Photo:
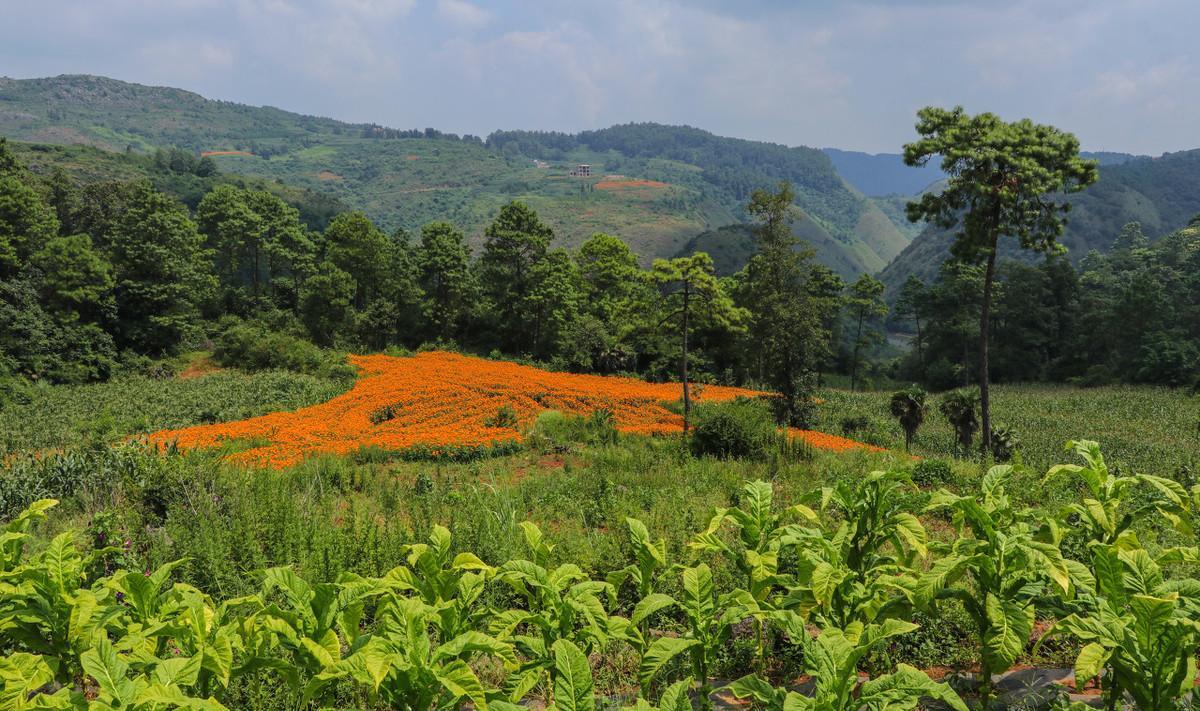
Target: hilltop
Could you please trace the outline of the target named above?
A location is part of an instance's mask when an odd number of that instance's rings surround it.
[[[752,190],[790,180],[796,185],[797,205],[811,223],[810,231],[843,273],[880,270],[910,242],[911,230],[899,215],[848,185],[822,151],[718,136],[692,127],[632,124],[581,133],[497,132],[488,137],[459,136],[434,130],[398,130],[210,99],[181,89],[145,86],[97,76],[68,75],[30,80],[0,79],[0,135],[27,142],[88,145],[102,150],[141,153],[172,146],[211,156],[222,172],[257,177],[320,193],[367,213],[383,227],[413,229],[442,218],[460,225],[475,243],[481,240],[484,225],[504,203],[516,198],[529,203],[554,228],[562,244],[573,247],[597,230],[619,234],[644,258],[674,255],[698,234],[745,221],[742,208]],[[589,164],[591,176],[571,176],[577,164]]]

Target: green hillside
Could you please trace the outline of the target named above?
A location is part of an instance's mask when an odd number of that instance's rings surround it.
[[[86,145],[117,152],[147,153],[158,147],[172,146],[194,152],[244,152],[252,155],[212,155],[221,172],[259,177],[330,196],[350,207],[364,210],[383,227],[414,229],[435,219],[448,219],[462,226],[475,241],[500,206],[513,198],[528,201],[555,230],[562,244],[575,245],[597,230],[618,234],[645,258],[674,255],[698,234],[743,221],[742,207],[752,190],[790,180],[796,185],[797,205],[817,229],[815,239],[840,261],[839,272],[878,271],[908,244],[910,236],[894,217],[844,182],[821,151],[721,137],[690,127],[633,124],[577,134],[497,132],[485,140],[433,131],[401,131],[213,100],[179,89],[142,86],[91,75],[24,80],[0,79],[0,135],[27,142]],[[572,177],[569,171],[580,162],[592,165],[592,177]]]
[[[58,169],[62,170],[77,184],[148,179],[160,190],[174,195],[193,210],[205,194],[218,184],[228,183],[247,188],[267,190],[299,210],[301,218],[310,228],[320,230],[337,214],[347,210],[346,205],[330,194],[256,177],[225,173],[198,175],[195,171],[196,159],[189,154],[183,154],[183,166],[177,160],[173,166],[169,157],[127,152],[116,152],[85,145],[58,145],[9,141],[9,148],[20,161],[36,174],[48,176]]]
[[[1137,158],[1118,164],[1101,164],[1099,181],[1081,193],[1069,197],[1072,207],[1061,242],[1068,250],[1068,255],[1075,264],[1091,251],[1107,252],[1125,223],[1139,221],[1145,235],[1153,239],[1184,227],[1191,218],[1200,213],[1200,149],[1167,154],[1157,158]],[[935,278],[939,267],[949,254],[949,247],[953,240],[951,232],[929,226],[880,274],[892,296],[911,273],[929,282]],[[1013,239],[1004,239],[1000,251],[1003,257],[1037,258],[1029,254],[1019,254]]]

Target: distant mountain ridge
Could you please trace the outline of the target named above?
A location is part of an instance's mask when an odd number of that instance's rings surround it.
[[[824,147],[823,152],[830,158],[839,174],[848,182],[860,191],[869,196],[879,196],[900,195],[909,196],[918,194],[945,176],[935,163],[919,167],[911,167],[904,164],[902,155],[895,153],[874,154]]]
[[[830,158],[839,174],[849,183],[861,192],[871,197],[897,196],[914,196],[930,188],[945,177],[936,159],[923,166],[915,167],[905,165],[901,153],[883,153],[875,154],[824,147],[823,152]],[[1117,152],[1082,152],[1083,157],[1097,160],[1102,165],[1119,165],[1135,159],[1149,157]]]
[[[575,246],[596,230],[620,235],[644,258],[671,256],[696,235],[745,220],[743,209],[751,191],[789,180],[795,185],[798,206],[811,221],[814,234],[845,273],[878,272],[910,242],[911,230],[888,204],[888,212],[843,180],[828,157],[819,150],[721,137],[693,127],[631,124],[573,134],[519,131],[496,132],[487,138],[446,134],[433,130],[399,130],[207,99],[188,90],[137,85],[103,77],[71,75],[29,80],[0,79],[0,134],[21,141],[61,144],[80,143],[110,150],[143,152],[172,145],[193,151],[246,152],[254,155],[214,155],[221,171],[259,177],[325,193],[354,209],[362,209],[385,228],[415,230],[427,222],[443,218],[459,225],[478,243],[487,222],[509,199],[525,200],[554,227],[562,245]],[[577,164],[591,165],[592,175],[584,178],[570,174]]]

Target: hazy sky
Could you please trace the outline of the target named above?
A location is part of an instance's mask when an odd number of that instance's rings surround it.
[[[1153,153],[1200,147],[1200,0],[929,0],[845,2],[560,0],[0,0],[0,75],[22,78],[69,73],[93,73],[136,82],[182,87],[216,98],[404,128],[429,126],[481,135],[502,127],[575,131],[631,121],[685,123],[723,134],[785,143],[892,152],[911,137],[915,110],[925,104],[954,105],[1049,122],[1076,133],[1086,149]]]

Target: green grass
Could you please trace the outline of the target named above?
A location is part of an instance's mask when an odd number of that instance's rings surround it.
[[[534,520],[554,543],[553,563],[571,561],[594,578],[631,560],[624,519],[635,516],[666,542],[670,561],[691,560],[687,542],[708,523],[714,508],[736,505],[743,482],[760,479],[772,482],[780,507],[822,487],[854,482],[870,470],[913,466],[904,454],[798,452],[793,459],[727,460],[693,457],[682,439],[621,436],[614,443],[594,444],[570,428],[545,428],[518,450],[466,461],[416,461],[400,457],[319,457],[284,471],[249,470],[221,462],[224,451],[158,455],[134,445],[73,447],[82,440],[112,441],[126,434],[216,418],[227,419],[321,401],[342,389],[336,383],[288,373],[221,371],[190,380],[133,378],[101,386],[34,388],[27,402],[0,411],[0,435],[24,449],[65,448],[62,454],[9,455],[0,476],[0,518],[42,496],[64,499],[39,535],[39,547],[62,530],[102,531],[108,540],[129,540],[120,565],[138,571],[183,558],[179,578],[224,599],[258,589],[257,570],[287,564],[310,581],[330,581],[347,572],[379,577],[404,560],[407,544],[424,540],[433,523],[451,528],[455,552],[472,551],[493,565],[524,555],[520,521]],[[1022,502],[1048,512],[1078,495],[1074,481],[1039,482],[1047,465],[1072,459],[1060,450],[1062,440],[1083,435],[1101,440],[1111,460],[1154,472],[1196,456],[1195,440],[1187,441],[1182,428],[1195,425],[1196,402],[1179,392],[1132,388],[1098,389],[999,387],[996,397],[997,414],[1021,430],[1032,471],[1018,475],[1009,491]],[[970,666],[977,645],[966,619],[951,606],[890,649],[884,667],[900,660],[920,666]],[[866,437],[897,448],[902,435],[886,413],[887,393],[824,392],[821,428],[838,432],[840,418],[861,413],[872,423]],[[919,438],[919,454],[943,457],[949,450],[950,430],[935,412]],[[944,480],[934,483],[959,491],[975,490],[984,465],[966,460],[954,462]],[[744,670],[746,649],[733,644],[717,672],[734,676]],[[731,589],[741,578],[724,559],[712,561],[718,589]],[[1167,531],[1151,528],[1138,534],[1150,546],[1176,544]],[[1037,663],[1069,665],[1068,654],[1054,647]],[[952,535],[945,521],[929,516],[926,523],[936,538]],[[920,510],[928,499],[929,489],[911,492],[911,510]],[[609,669],[605,690],[630,674]],[[599,660],[602,669],[622,664],[620,655]],[[270,702],[246,701],[245,708],[276,708]]]
[[[126,436],[208,422],[236,420],[280,410],[289,410],[325,401],[345,390],[348,384],[313,376],[281,371],[269,371],[252,374],[231,370],[224,370],[189,379],[134,376],[103,383],[68,386],[44,386],[21,388],[0,406],[0,451],[9,452],[28,450],[69,448],[84,441],[114,442]]]
[[[1100,442],[1108,461],[1140,472],[1172,476],[1184,466],[1195,472],[1200,463],[1200,399],[1182,390],[1127,386],[1086,389],[1067,386],[1037,385],[1002,385],[993,387],[992,419],[995,425],[1007,425],[1015,429],[1022,443],[1021,453],[1024,463],[1039,472],[1064,459],[1063,446],[1068,439],[1091,439]],[[876,445],[899,449],[903,447],[903,432],[887,410],[891,391],[851,392],[844,390],[825,390],[821,395],[825,402],[819,409],[818,429],[841,435],[841,421],[846,417],[866,416],[871,424],[866,433],[858,433]],[[930,411],[915,440],[914,455],[947,457],[953,453],[953,430],[937,408],[941,396],[929,395]]]

